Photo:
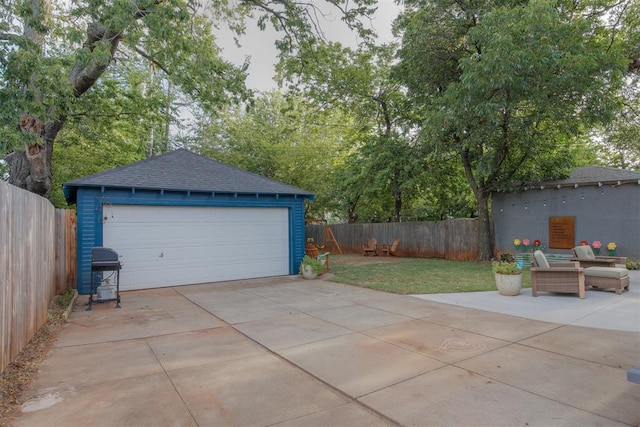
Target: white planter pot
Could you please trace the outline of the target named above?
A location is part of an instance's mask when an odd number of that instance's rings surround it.
[[[496,285],[498,290],[501,295],[512,296],[519,295],[522,287],[522,275],[511,275],[501,274],[495,273],[495,279]]]
[[[313,272],[312,267],[309,265],[303,265],[302,268],[302,274],[303,278],[308,279],[314,279],[317,277],[317,273]]]

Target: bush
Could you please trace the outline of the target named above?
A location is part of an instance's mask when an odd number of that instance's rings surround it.
[[[308,265],[311,266],[312,271],[316,274],[320,272],[322,268],[322,264],[321,261],[315,258],[305,255],[301,263],[299,268],[299,272],[302,273],[303,267],[304,265]]]
[[[499,274],[514,275],[518,275],[522,274],[522,271],[515,262],[501,261],[496,261],[492,263],[492,268],[493,272]]]

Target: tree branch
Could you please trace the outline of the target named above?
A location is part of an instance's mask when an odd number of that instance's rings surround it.
[[[162,70],[165,74],[170,75],[170,73],[163,64],[159,63],[157,60],[147,53],[140,49],[140,48],[136,47],[135,50],[137,53],[155,65]]]

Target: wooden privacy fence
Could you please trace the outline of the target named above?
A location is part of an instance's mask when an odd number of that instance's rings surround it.
[[[479,223],[477,219],[454,219],[445,221],[421,222],[381,223],[353,224],[333,224],[329,226],[333,233],[343,252],[350,252],[361,253],[363,244],[367,242],[369,238],[376,238],[379,246],[383,244],[391,244],[396,238],[400,238],[400,244],[397,251],[397,256],[432,258],[442,258],[454,260],[475,260],[478,254],[478,231]],[[316,244],[321,245],[324,239],[325,225],[305,225],[305,233],[307,238],[313,238]],[[331,245],[327,244],[323,251],[335,252]]]
[[[0,180],[0,373],[13,360],[46,321],[49,304],[56,293],[62,293],[75,283],[75,211],[56,211],[48,200]]]

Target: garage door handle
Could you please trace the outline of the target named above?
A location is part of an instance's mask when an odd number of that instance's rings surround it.
[[[163,257],[163,252],[160,252],[162,253],[158,256],[161,258]]]

